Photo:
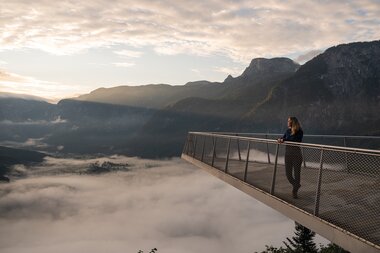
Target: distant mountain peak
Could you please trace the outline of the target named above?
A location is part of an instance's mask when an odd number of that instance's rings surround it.
[[[210,81],[204,80],[200,80],[198,81],[194,81],[188,82],[184,85],[189,85],[187,86],[194,85],[206,85],[211,83]]]
[[[301,66],[292,60],[288,58],[283,57],[279,57],[277,58],[273,58],[269,59],[265,58],[256,58],[252,60],[250,64],[241,75],[242,77],[246,77],[251,78],[256,76],[257,75],[266,74],[279,73],[294,72]]]
[[[14,98],[27,100],[44,101],[44,102],[48,101],[48,100],[44,98],[31,95],[25,94],[12,93],[6,92],[0,92],[0,98]]]
[[[224,82],[230,82],[234,80],[235,79],[231,76],[233,75],[228,75],[226,79],[225,78]]]

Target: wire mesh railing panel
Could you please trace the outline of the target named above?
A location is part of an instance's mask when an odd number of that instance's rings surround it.
[[[272,184],[273,173],[275,154],[271,153],[271,149],[272,150],[276,149],[276,145],[270,144],[263,142],[250,142],[249,158],[247,166],[247,172],[246,181],[250,184],[256,187],[265,191],[269,192]]]
[[[230,150],[229,159],[232,160],[241,160],[241,142],[238,138],[232,138],[230,144]]]
[[[227,174],[228,174],[241,180],[244,181],[244,172],[245,174],[244,166],[245,162],[244,161],[234,160],[229,160],[228,165]]]
[[[300,147],[301,149],[303,159],[302,166],[303,168],[314,169],[318,169],[320,168],[321,150],[319,149],[304,147]]]
[[[320,151],[312,148],[302,148],[297,146],[285,145],[280,145],[278,156],[278,160],[276,181],[274,195],[290,203],[311,213],[313,213],[315,202],[318,174],[318,168],[319,164],[317,162],[320,156]],[[310,164],[311,166],[305,166],[305,164]]]
[[[194,158],[279,198],[313,215],[320,217],[325,220],[362,238],[378,245],[380,244],[380,221],[379,217],[380,209],[380,152],[374,150],[352,149],[344,147],[284,142],[280,144],[272,140],[213,134],[189,133],[182,153]]]
[[[205,139],[205,136],[201,135],[197,135],[195,138],[194,145],[194,158],[200,160],[201,160],[203,147]]]
[[[205,141],[203,153],[203,159],[202,161],[207,164],[212,166],[212,164],[214,153],[215,138],[211,136],[205,136]]]
[[[261,142],[251,142],[249,161],[252,162],[267,163],[271,160],[270,158],[274,159],[273,155],[272,158],[269,152],[268,154],[268,147],[267,143]]]
[[[193,156],[194,152],[194,147],[195,135],[190,133],[189,133],[186,140],[184,150],[183,152],[189,156]]]
[[[229,162],[228,163],[227,173],[243,181],[244,181],[245,175],[245,167],[247,155],[247,149],[248,141],[244,140],[235,139],[231,139],[230,148]]]
[[[240,155],[241,161],[242,161],[246,162],[247,158],[248,150],[249,147],[248,146],[249,142],[246,140],[239,140],[240,151]]]
[[[345,156],[346,160],[346,170],[352,174],[358,173],[356,174],[362,174],[366,175],[379,177],[380,175],[380,157],[375,155],[371,155],[356,153],[348,153],[346,154],[342,154]]]
[[[229,138],[225,138],[217,137],[215,139],[216,144],[215,149],[215,155],[214,162],[213,166],[218,169],[224,171],[225,169],[227,155],[228,151],[228,148]]]
[[[319,216],[324,219],[334,224],[374,243],[380,244],[380,221],[379,217],[380,209],[380,195],[379,191],[380,181],[379,169],[380,161],[380,157],[354,153],[347,153],[335,151],[325,151],[321,185],[321,192],[319,210]],[[349,162],[349,168],[347,171],[342,164],[346,163],[347,159]],[[334,164],[341,165],[335,168]]]

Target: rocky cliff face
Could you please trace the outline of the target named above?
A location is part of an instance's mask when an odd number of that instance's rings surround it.
[[[380,41],[367,43],[355,43],[342,45],[328,49],[318,60],[323,62],[327,67],[324,73],[322,73],[321,78],[331,91],[335,97],[342,96],[349,96],[355,98],[363,97],[372,99],[377,97],[380,93]]]
[[[256,58],[252,60],[249,66],[245,69],[241,75],[234,78],[230,75],[224,80],[223,84],[233,84],[235,87],[240,85],[250,86],[254,86],[258,84],[265,85],[263,82],[266,83],[273,79],[278,79],[278,77],[282,77],[281,78],[290,74],[294,74],[300,65],[288,58],[282,58],[273,58],[269,59],[265,58]]]
[[[323,53],[305,64],[290,78],[281,83],[273,92],[266,103],[256,110],[250,122],[261,130],[279,130],[285,126],[279,122],[285,121],[287,116],[294,115],[300,118],[309,133],[322,133],[327,134],[331,133],[354,134],[379,134],[380,115],[375,108],[380,108],[380,41],[371,42],[351,43],[330,48]]]
[[[240,77],[251,79],[260,78],[265,75],[275,75],[278,73],[284,73],[295,72],[299,67],[299,65],[288,58],[274,58],[270,59],[262,58],[257,58],[252,60],[250,64],[245,70]]]

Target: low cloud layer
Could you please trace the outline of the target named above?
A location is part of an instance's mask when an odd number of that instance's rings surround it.
[[[292,236],[294,223],[285,217],[237,190],[206,173],[178,159],[164,161],[144,160],[119,156],[98,159],[48,159],[41,165],[30,168],[19,166],[14,167],[13,183],[0,185],[0,251],[4,253],[17,252],[39,253],[48,252],[136,252],[140,249],[147,251],[156,246],[160,252],[170,253],[187,252],[252,252],[264,249],[265,244],[281,245],[286,236]],[[88,173],[91,164],[103,166],[111,163],[116,164],[117,170],[107,173]]]
[[[20,121],[2,120],[0,121],[0,125],[10,126],[15,125],[53,125],[67,123],[67,121],[68,120],[62,119],[59,117],[54,120],[50,121],[42,120],[36,120]]]
[[[249,0],[235,1],[157,1],[153,2],[148,0],[132,1],[116,0],[110,4],[107,0],[91,1],[63,1],[57,2],[40,0],[31,5],[28,1],[3,1],[0,19],[2,32],[0,36],[0,49],[34,48],[57,54],[69,54],[96,47],[124,44],[135,47],[152,46],[157,53],[170,55],[182,53],[199,55],[222,54],[245,63],[254,57],[267,56],[265,57],[278,56],[324,48],[340,43],[365,40],[374,40],[379,38],[380,6],[377,0],[348,1],[279,1],[253,1]]]

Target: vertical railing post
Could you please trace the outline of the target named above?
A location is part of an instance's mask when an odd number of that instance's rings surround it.
[[[241,161],[241,157],[240,144],[238,137],[236,140],[237,140],[237,144],[238,154],[239,161]],[[235,135],[238,136],[237,132]]]
[[[273,195],[275,190],[275,185],[277,169],[278,158],[279,148],[280,144],[277,144],[276,147],[276,151],[274,167],[272,179],[272,181],[270,193],[271,194]]]
[[[186,141],[183,149],[182,154],[187,154],[188,150],[189,140],[190,134],[187,134],[186,139]]]
[[[250,149],[250,141],[248,141],[247,150],[247,154],[245,164],[244,178],[244,182],[248,181],[247,180],[248,166],[249,161]]]
[[[190,156],[191,155],[192,157],[192,152],[191,154],[193,147],[193,134],[189,134],[188,137],[189,137],[188,140],[186,154]]]
[[[228,167],[229,158],[230,148],[231,139],[230,137],[228,141],[227,154],[226,159],[224,172],[227,173]]]
[[[193,156],[194,159],[195,157],[196,151],[197,139],[197,135],[195,135],[194,140]]]
[[[215,159],[216,153],[216,146],[217,140],[213,135],[213,145],[212,160],[211,165],[213,168]]]
[[[202,151],[201,160],[203,163],[204,155],[205,148],[206,138],[207,136],[203,136],[203,140]]]
[[[304,168],[306,168],[306,161],[304,157],[305,157],[304,154],[304,149],[305,148],[301,147],[301,153],[303,161]]]
[[[268,142],[266,142],[267,152],[268,164],[270,164],[271,163],[269,150],[269,146]],[[267,133],[266,135],[265,133],[265,138],[268,139]]]
[[[321,149],[320,160],[320,166],[318,176],[316,192],[315,203],[314,214],[315,216],[319,216],[319,212],[320,198],[321,187],[322,179],[323,163],[323,159],[324,151],[325,150]]]
[[[348,173],[349,172],[348,161],[347,151],[346,153],[345,151],[345,169]],[[344,147],[347,147],[346,137],[345,136],[343,140],[344,142]]]

